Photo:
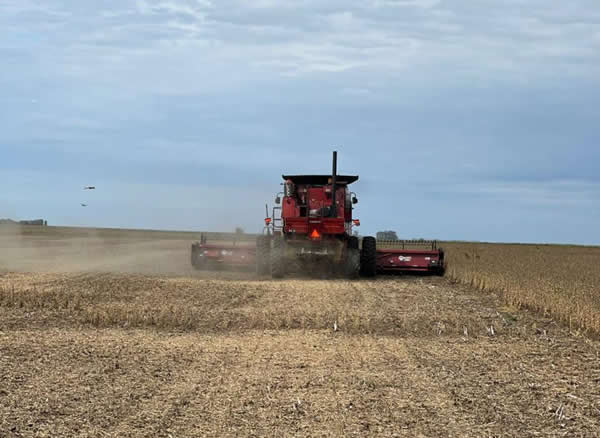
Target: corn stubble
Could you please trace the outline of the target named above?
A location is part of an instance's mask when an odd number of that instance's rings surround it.
[[[284,281],[258,280],[254,279],[238,280],[206,279],[150,276],[129,274],[40,274],[12,273],[0,279],[0,305],[16,314],[23,313],[37,316],[32,322],[42,318],[45,324],[70,324],[99,328],[151,328],[163,330],[190,331],[207,333],[242,332],[253,330],[331,330],[354,334],[365,334],[430,336],[431,327],[443,325],[445,333],[461,334],[466,325],[473,334],[486,332],[487,326],[478,315],[457,315],[453,295],[436,296],[434,292],[438,286],[430,283],[427,295],[410,293],[410,283],[391,281],[328,281],[297,278]]]
[[[600,393],[598,389],[598,344],[583,342],[555,324],[526,313],[498,311],[502,303],[492,294],[481,294],[438,278],[391,278],[357,282],[296,279],[273,281],[250,278],[225,279],[202,274],[192,277],[103,273],[9,273],[0,278],[0,436],[502,436],[525,436],[567,434],[590,436],[600,427]]]
[[[13,436],[444,436],[596,436],[600,426],[600,343],[580,337],[555,321],[562,307],[573,320],[581,309],[581,327],[591,331],[594,325],[586,319],[599,307],[593,293],[598,273],[586,267],[597,265],[597,249],[566,248],[447,245],[450,280],[436,277],[388,277],[356,281],[297,278],[275,281],[249,273],[192,271],[189,267],[189,242],[163,236],[129,241],[122,236],[69,237],[54,235],[21,238],[6,245],[0,263],[14,272],[0,273],[0,436]],[[532,307],[553,317],[516,310],[520,306]],[[489,292],[480,294],[471,284]]]

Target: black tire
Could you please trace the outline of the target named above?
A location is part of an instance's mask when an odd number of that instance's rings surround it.
[[[360,269],[360,253],[358,249],[352,248],[347,248],[343,263],[343,276],[348,279],[355,279],[359,277]]]
[[[443,250],[443,249],[440,248],[439,253],[440,253],[439,260],[439,265],[436,270],[435,275],[440,276],[444,276],[445,274],[446,267],[444,258],[445,254]]]
[[[350,236],[348,239],[347,246],[350,249],[354,249],[358,250],[359,248],[359,242],[358,237],[354,236]]]
[[[362,247],[360,261],[360,272],[362,276],[369,277],[374,277],[376,274],[376,238],[369,236],[365,236],[362,241]]]
[[[270,249],[270,236],[265,235],[261,235],[257,237],[256,248],[256,271],[258,275],[265,275],[269,274],[271,270]]]
[[[198,270],[203,269],[205,265],[205,261],[204,259],[199,257],[199,253],[200,249],[196,244],[192,244],[191,251],[191,264],[194,268]]]
[[[273,239],[273,244],[271,250],[270,264],[271,270],[271,274],[273,278],[283,278],[285,274],[285,261],[284,257],[285,249],[285,242],[282,236],[275,236]]]

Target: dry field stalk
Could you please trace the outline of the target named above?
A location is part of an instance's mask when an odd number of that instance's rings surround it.
[[[499,291],[509,304],[518,308],[526,307],[557,319],[575,329],[580,329],[587,333],[600,334],[600,247],[590,247],[558,245],[490,244],[468,243],[445,243],[449,268],[446,274],[452,279],[475,287],[485,291]]]

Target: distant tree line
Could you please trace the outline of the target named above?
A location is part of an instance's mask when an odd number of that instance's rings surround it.
[[[389,231],[380,231],[376,233],[376,239],[378,240],[387,241],[391,241],[400,240],[398,237],[396,232],[392,230],[387,230]],[[411,241],[422,242],[426,242],[427,240],[423,238],[412,238]]]
[[[396,232],[392,230],[387,230],[389,231],[378,231],[376,234],[376,239],[379,240],[398,240],[398,237]]]
[[[0,219],[0,225],[28,225],[47,226],[47,221],[42,219],[31,220],[27,220],[15,221],[11,219]]]

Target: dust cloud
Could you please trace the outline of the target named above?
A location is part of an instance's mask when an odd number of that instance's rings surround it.
[[[114,232],[112,236],[102,235],[98,230],[90,229],[73,231],[66,229],[59,230],[49,227],[42,231],[33,231],[16,226],[1,226],[0,231],[0,271],[35,272],[99,272],[189,275],[195,272],[190,265],[190,245],[193,239],[169,239],[153,238],[151,233],[135,232],[130,235],[125,232]]]

